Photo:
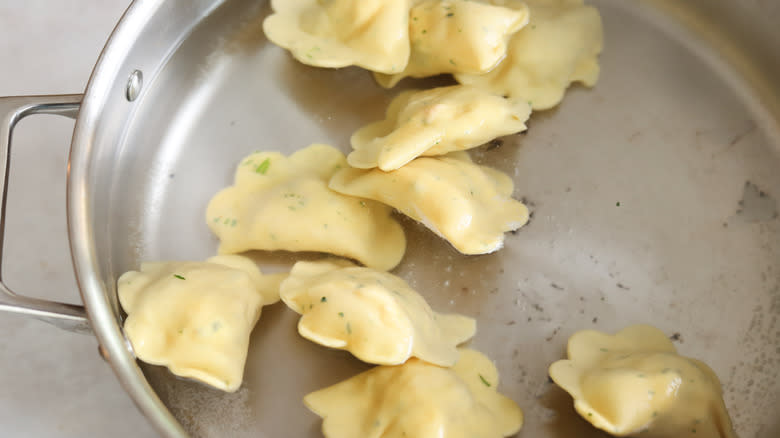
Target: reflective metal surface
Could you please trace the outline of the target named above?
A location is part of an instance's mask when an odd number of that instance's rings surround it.
[[[0,182],[0,192],[2,196],[0,203],[0,310],[21,313],[44,321],[69,331],[91,333],[84,308],[80,306],[43,300],[19,295],[10,290],[2,281],[2,260],[5,255],[3,249],[5,230],[5,216],[13,129],[19,121],[28,116],[38,114],[54,114],[73,118],[77,116],[82,95],[66,95],[62,96],[40,96],[6,97],[0,98],[0,168],[4,174]]]
[[[780,42],[776,25],[780,10],[773,2],[593,0],[604,18],[606,39],[601,80],[593,91],[574,86],[558,109],[533,115],[526,135],[507,137],[500,149],[476,151],[475,158],[512,174],[517,190],[535,212],[530,224],[508,239],[506,248],[492,255],[466,258],[412,222],[405,222],[411,248],[398,271],[440,311],[461,312],[478,318],[478,333],[471,345],[494,358],[502,377],[501,390],[519,403],[527,415],[522,437],[603,437],[575,415],[570,398],[547,381],[546,366],[562,357],[567,336],[584,327],[613,331],[631,323],[650,322],[673,336],[681,353],[707,361],[722,379],[729,409],[741,437],[773,438],[780,435],[780,324],[780,220],[777,213],[780,188]],[[99,61],[89,85],[74,136],[69,184],[69,220],[74,263],[93,329],[125,389],[163,435],[283,437],[319,436],[319,420],[301,405],[302,395],[366,368],[348,355],[323,349],[304,341],[295,332],[296,316],[279,304],[265,310],[253,336],[244,385],[236,394],[225,394],[173,377],[161,368],[138,367],[123,336],[114,283],[119,274],[151,259],[202,259],[216,252],[216,242],[204,223],[205,204],[216,191],[230,183],[237,160],[257,148],[289,152],[313,142],[327,142],[347,150],[349,134],[363,123],[380,118],[394,91],[379,90],[367,73],[357,69],[323,70],[302,66],[265,40],[260,29],[267,3],[247,0],[226,1],[140,0],[128,10]],[[283,269],[299,256],[255,253],[266,270]],[[136,69],[144,71],[144,86],[135,101],[126,100],[127,77]]]

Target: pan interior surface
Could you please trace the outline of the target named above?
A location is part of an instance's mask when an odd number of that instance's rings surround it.
[[[410,246],[398,272],[440,312],[457,312],[477,318],[478,332],[471,345],[494,359],[501,376],[500,390],[521,405],[526,419],[521,436],[548,438],[606,436],[575,415],[570,397],[547,379],[547,366],[564,356],[567,338],[579,329],[613,332],[633,323],[650,323],[672,335],[681,354],[704,360],[723,381],[725,400],[738,433],[744,437],[769,438],[780,436],[780,226],[780,155],[777,120],[760,113],[761,97],[748,92],[725,59],[711,54],[713,49],[647,3],[594,0],[604,20],[605,34],[601,79],[593,90],[572,86],[559,108],[532,114],[527,134],[507,137],[500,148],[480,148],[473,154],[478,161],[499,168],[514,178],[517,199],[524,198],[534,214],[528,226],[507,237],[505,248],[491,255],[465,257],[412,221],[403,220]],[[205,224],[205,205],[218,190],[231,184],[237,162],[254,150],[276,150],[287,154],[313,143],[329,143],[348,152],[351,131],[380,117],[396,90],[380,90],[367,72],[353,68],[330,70],[305,67],[263,37],[262,20],[270,12],[266,3],[240,0],[225,3],[203,20],[148,84],[121,145],[121,165],[114,171],[112,186],[112,268],[117,275],[147,260],[202,260],[216,253],[217,241]],[[301,404],[303,395],[369,368],[345,353],[326,350],[297,336],[297,315],[278,304],[265,309],[253,333],[243,388],[230,395],[170,375],[165,369],[144,366],[147,377],[171,411],[193,436],[320,437],[320,420]],[[284,270],[297,260],[316,258],[314,254],[251,253],[265,271]],[[431,82],[410,82],[404,86],[431,86]]]

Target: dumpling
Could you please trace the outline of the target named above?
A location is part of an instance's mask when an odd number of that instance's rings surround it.
[[[551,109],[562,100],[565,91],[572,82],[580,82],[587,86],[594,86],[599,76],[598,56],[603,49],[603,33],[600,15],[595,8],[584,5],[582,0],[525,0],[521,2],[514,0],[492,0],[492,3],[516,7],[524,7],[526,2],[530,11],[529,24],[511,38],[507,52],[507,56],[495,69],[484,75],[456,74],[456,79],[461,83],[479,86],[498,94],[528,101],[535,110]]]
[[[490,71],[505,57],[509,38],[528,23],[528,9],[521,5],[514,9],[466,0],[425,0],[412,7],[410,15],[410,26],[411,52],[408,64],[403,72],[391,75],[380,73],[374,75],[380,85],[387,88],[392,87],[404,77],[423,77],[449,73],[481,74]]]
[[[452,368],[442,368],[413,358],[401,366],[379,366],[332,386],[304,396],[305,405],[323,419],[322,431],[326,438],[364,438],[371,437],[394,438],[473,438],[499,438],[515,435],[523,425],[523,413],[514,401],[497,392],[498,373],[492,362],[484,355],[474,350],[462,349],[457,364]]]
[[[296,262],[289,277],[281,285],[281,299],[294,311],[302,315],[298,325],[299,333],[305,338],[327,347],[347,350],[364,362],[385,365],[395,365],[403,363],[412,356],[437,365],[452,366],[458,357],[456,346],[470,339],[476,331],[476,320],[464,316],[439,314],[433,311],[423,298],[402,279],[389,273],[361,267],[344,261]]]
[[[173,374],[197,380],[222,390],[232,392],[241,385],[251,331],[258,320],[263,306],[279,301],[279,284],[286,274],[263,275],[252,260],[240,256],[228,255],[212,257],[204,262],[166,262],[142,263],[140,271],[128,271],[118,279],[118,294],[121,305],[128,315],[124,323],[124,331],[139,359],[150,364],[167,366]]]
[[[441,157],[421,157],[392,172],[384,172],[378,169],[365,170],[350,168],[344,168],[335,173],[329,184],[332,189],[345,194],[376,200],[394,207],[406,215],[418,221],[449,242],[460,252],[466,254],[482,254],[496,251],[503,246],[504,232],[517,229],[528,221],[529,214],[526,206],[510,197],[513,191],[512,179],[499,171],[472,163],[466,152],[455,152]]]
[[[530,117],[531,109],[525,100],[506,99],[475,87],[458,85],[419,91],[406,91],[397,96],[388,108],[385,120],[372,123],[356,131],[350,140],[354,150],[346,159],[353,168],[379,168],[384,171],[396,170],[419,156],[443,155],[453,151],[474,148],[498,137],[524,131],[526,127],[525,122]]]
[[[273,14],[266,18],[263,24],[264,31],[269,40],[291,52],[294,57],[302,63],[318,67],[337,68],[355,65],[374,71],[391,74],[403,71],[408,62],[410,52],[409,21],[410,0],[272,0]]]
[[[549,371],[551,378],[574,398],[577,412],[596,427],[617,436],[640,436],[650,438],[736,438],[722,395],[721,384],[714,372],[701,361],[680,356],[671,342],[659,329],[644,324],[626,328],[613,336],[591,330],[577,332],[570,339],[568,345],[568,359],[553,363]]]
[[[237,253],[253,249],[258,250],[316,251],[334,254],[354,259],[368,266],[383,270],[390,270],[399,263],[405,251],[405,236],[399,223],[391,217],[392,209],[380,203],[336,193],[328,188],[328,179],[339,169],[347,166],[344,154],[330,146],[315,144],[286,157],[276,152],[256,152],[243,160],[236,171],[235,184],[217,193],[209,203],[206,216],[209,227],[220,239],[219,253]]]

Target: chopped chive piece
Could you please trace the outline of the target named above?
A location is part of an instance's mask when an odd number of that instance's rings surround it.
[[[491,387],[491,384],[487,381],[483,375],[479,374],[479,377],[483,384],[488,387]]]
[[[324,295],[322,298],[321,296],[320,302],[324,303],[327,302],[327,299]]]
[[[344,317],[344,313],[342,312],[340,312],[338,313],[339,317],[343,318]]]
[[[174,277],[181,280],[186,280],[186,278],[178,274],[174,274]]]
[[[266,158],[260,165],[258,165],[256,169],[255,168],[256,173],[262,174],[266,174],[270,166],[270,158]]]

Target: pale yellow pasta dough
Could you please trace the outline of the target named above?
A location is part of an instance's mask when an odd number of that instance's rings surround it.
[[[395,170],[419,156],[443,155],[453,151],[474,148],[498,137],[524,131],[526,127],[525,122],[530,117],[531,109],[525,100],[507,99],[489,93],[477,87],[457,85],[420,91],[405,91],[395,98],[388,108],[385,120],[369,124],[356,131],[350,139],[354,150],[347,158],[350,165],[357,168],[370,168],[377,167],[385,171]]]
[[[394,438],[501,438],[516,434],[523,425],[523,413],[514,401],[497,392],[498,373],[492,362],[484,355],[474,350],[462,349],[457,364],[452,368],[442,368],[413,358],[401,366],[379,366],[335,385],[306,395],[303,400],[306,406],[323,419],[322,431],[326,438],[364,438],[371,437]]]
[[[376,72],[391,73],[402,72],[408,62],[410,50],[408,18],[412,0],[272,0],[273,13],[263,23],[264,31],[269,40],[290,51],[295,58],[305,64],[320,67],[336,68],[356,65]]]
[[[449,242],[460,252],[466,254],[480,254],[494,252],[502,247],[505,232],[519,228],[528,221],[529,213],[525,205],[511,197],[513,190],[512,180],[500,171],[473,163],[466,152],[455,152],[441,157],[421,157],[392,172],[384,172],[378,169],[368,170],[345,168],[336,172],[330,182],[330,188],[342,193],[376,200],[394,207],[406,215],[418,221]]]
[[[423,77],[449,73],[481,74],[490,71],[505,57],[509,38],[528,23],[528,9],[521,5],[515,8],[508,8],[467,0],[425,0],[416,4],[412,9],[410,15],[410,26],[411,52],[408,64],[403,72],[396,74],[375,73],[375,78],[381,86],[389,88],[405,77]]]
[[[301,315],[297,330],[305,338],[324,346],[348,351],[364,362],[385,365],[399,365],[413,356],[434,364],[449,366],[454,364],[458,355],[456,346],[470,339],[475,334],[476,326],[474,319],[459,315],[440,314],[433,311],[423,298],[402,279],[389,273],[356,266],[348,261],[297,262],[281,287],[281,299],[293,310]]]
[[[680,356],[671,342],[659,329],[645,325],[627,327],[613,336],[591,330],[577,332],[570,339],[568,345],[568,359],[555,362],[549,369],[551,378],[574,398],[575,408],[580,415],[596,427],[617,436],[638,436],[650,438],[736,438],[722,395],[721,384],[714,372],[701,361]]]
[[[598,56],[603,47],[603,33],[600,15],[594,7],[584,5],[582,0],[491,0],[491,3],[513,7],[529,7],[530,19],[528,25],[514,35],[510,41],[506,58],[492,71],[483,75],[456,74],[456,78],[460,83],[480,86],[495,93],[529,101],[534,109],[540,110],[552,108],[561,101],[565,91],[572,82],[579,82],[591,87],[598,81],[599,71]]]
[[[253,249],[259,250],[315,251],[335,254],[354,259],[368,266],[383,270],[390,270],[399,263],[405,251],[405,236],[399,223],[391,217],[391,209],[380,203],[336,193],[328,188],[328,180],[339,168],[348,167],[343,153],[330,146],[315,144],[286,157],[276,152],[257,152],[244,159],[238,166],[234,185],[219,192],[209,203],[206,216],[209,227],[220,239],[219,253],[237,253]]]
[[[279,284],[286,274],[263,275],[253,261],[241,256],[228,255],[212,257],[204,262],[165,262],[143,263],[140,270],[126,272],[118,279],[118,294],[121,305],[128,315],[124,323],[124,331],[139,359],[150,364],[166,366],[174,374],[200,381],[219,389],[232,392],[239,388],[242,381],[250,334],[260,315],[262,306],[271,304],[279,300]]]

